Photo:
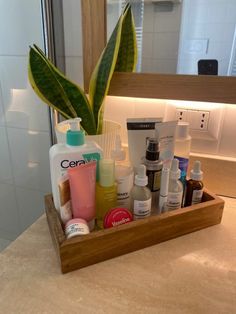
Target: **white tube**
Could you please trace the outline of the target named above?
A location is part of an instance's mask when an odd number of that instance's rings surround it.
[[[160,213],[161,213],[165,212],[166,208],[166,205],[168,193],[169,173],[169,168],[165,167],[162,169],[161,180],[160,192],[159,201],[159,209]]]
[[[164,167],[166,167],[170,168],[171,162],[174,156],[175,135],[176,128],[177,124],[177,121],[167,121],[169,122],[156,123],[155,125],[156,137],[158,140],[160,144],[160,158],[163,162]]]

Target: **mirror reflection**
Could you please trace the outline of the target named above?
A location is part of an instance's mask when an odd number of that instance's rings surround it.
[[[168,1],[162,0],[131,0],[135,21],[137,37],[139,58],[137,68],[138,72],[160,73],[167,74],[197,74],[213,75],[236,76],[236,0],[172,0]],[[107,22],[108,36],[110,35],[126,2],[125,0],[107,0]]]

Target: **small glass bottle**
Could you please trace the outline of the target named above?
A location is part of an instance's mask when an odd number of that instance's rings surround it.
[[[169,179],[168,194],[167,199],[166,208],[168,211],[181,208],[183,193],[183,185],[181,181],[179,180],[181,176],[181,172],[179,168],[179,163],[178,159],[174,158],[172,161],[171,167],[169,175]]]
[[[136,220],[148,217],[151,213],[151,202],[152,196],[151,191],[147,187],[148,179],[146,175],[146,169],[145,165],[140,165],[137,170],[139,172],[135,176],[134,186],[131,191],[131,207],[133,214],[133,219]]]
[[[201,181],[203,177],[203,173],[201,170],[201,162],[199,161],[195,161],[194,166],[190,173],[190,180],[187,181],[187,186],[186,184],[187,189],[185,202],[185,206],[191,206],[191,205],[200,203],[202,201],[203,189],[203,182]]]
[[[120,137],[118,134],[116,137],[115,147],[112,151],[111,153],[111,157],[115,162],[115,178],[117,186],[117,206],[129,209],[130,211],[130,193],[133,186],[134,176],[133,168],[130,164],[126,159],[126,154],[123,148],[122,147]]]
[[[149,138],[147,141],[146,155],[143,159],[143,163],[145,164],[146,168],[146,172],[148,179],[148,188],[151,190],[152,194],[152,203],[151,207],[153,212],[157,212],[159,205],[160,183],[161,185],[161,171],[163,166],[163,162],[159,159],[159,144],[156,138]]]
[[[108,159],[102,159],[100,160],[99,161],[99,181],[96,185],[96,211],[97,225],[99,228],[103,228],[103,224],[104,218],[107,212],[112,208],[116,207],[117,205],[117,187],[115,183],[115,165],[114,160]]]

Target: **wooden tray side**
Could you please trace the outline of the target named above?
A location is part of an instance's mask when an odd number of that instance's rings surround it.
[[[45,196],[45,208],[49,229],[54,246],[60,261],[61,261],[60,252],[60,248],[61,244],[65,241],[66,238],[62,228],[61,223],[53,202],[52,195],[51,196],[50,194]]]
[[[143,220],[137,221],[114,228],[98,231],[82,237],[78,237],[63,241],[60,246],[61,268],[62,272],[65,273],[115,257],[137,250],[198,230],[220,223],[223,211],[224,201],[208,192],[203,194],[206,202],[159,215],[150,217]]]

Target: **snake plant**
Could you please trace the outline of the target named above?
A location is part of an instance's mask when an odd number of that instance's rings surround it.
[[[115,71],[129,72],[134,71],[136,65],[137,57],[136,36],[132,13],[130,4],[127,4],[124,9],[111,36],[96,65],[91,77],[89,87],[89,98],[79,86],[67,78],[64,74],[60,72],[36,45],[30,46],[28,73],[30,83],[37,95],[47,104],[58,111],[63,117],[67,118],[81,117],[82,121],[81,125],[87,134],[92,135],[102,133],[103,118],[104,110],[104,99],[107,94],[112,76]]]

